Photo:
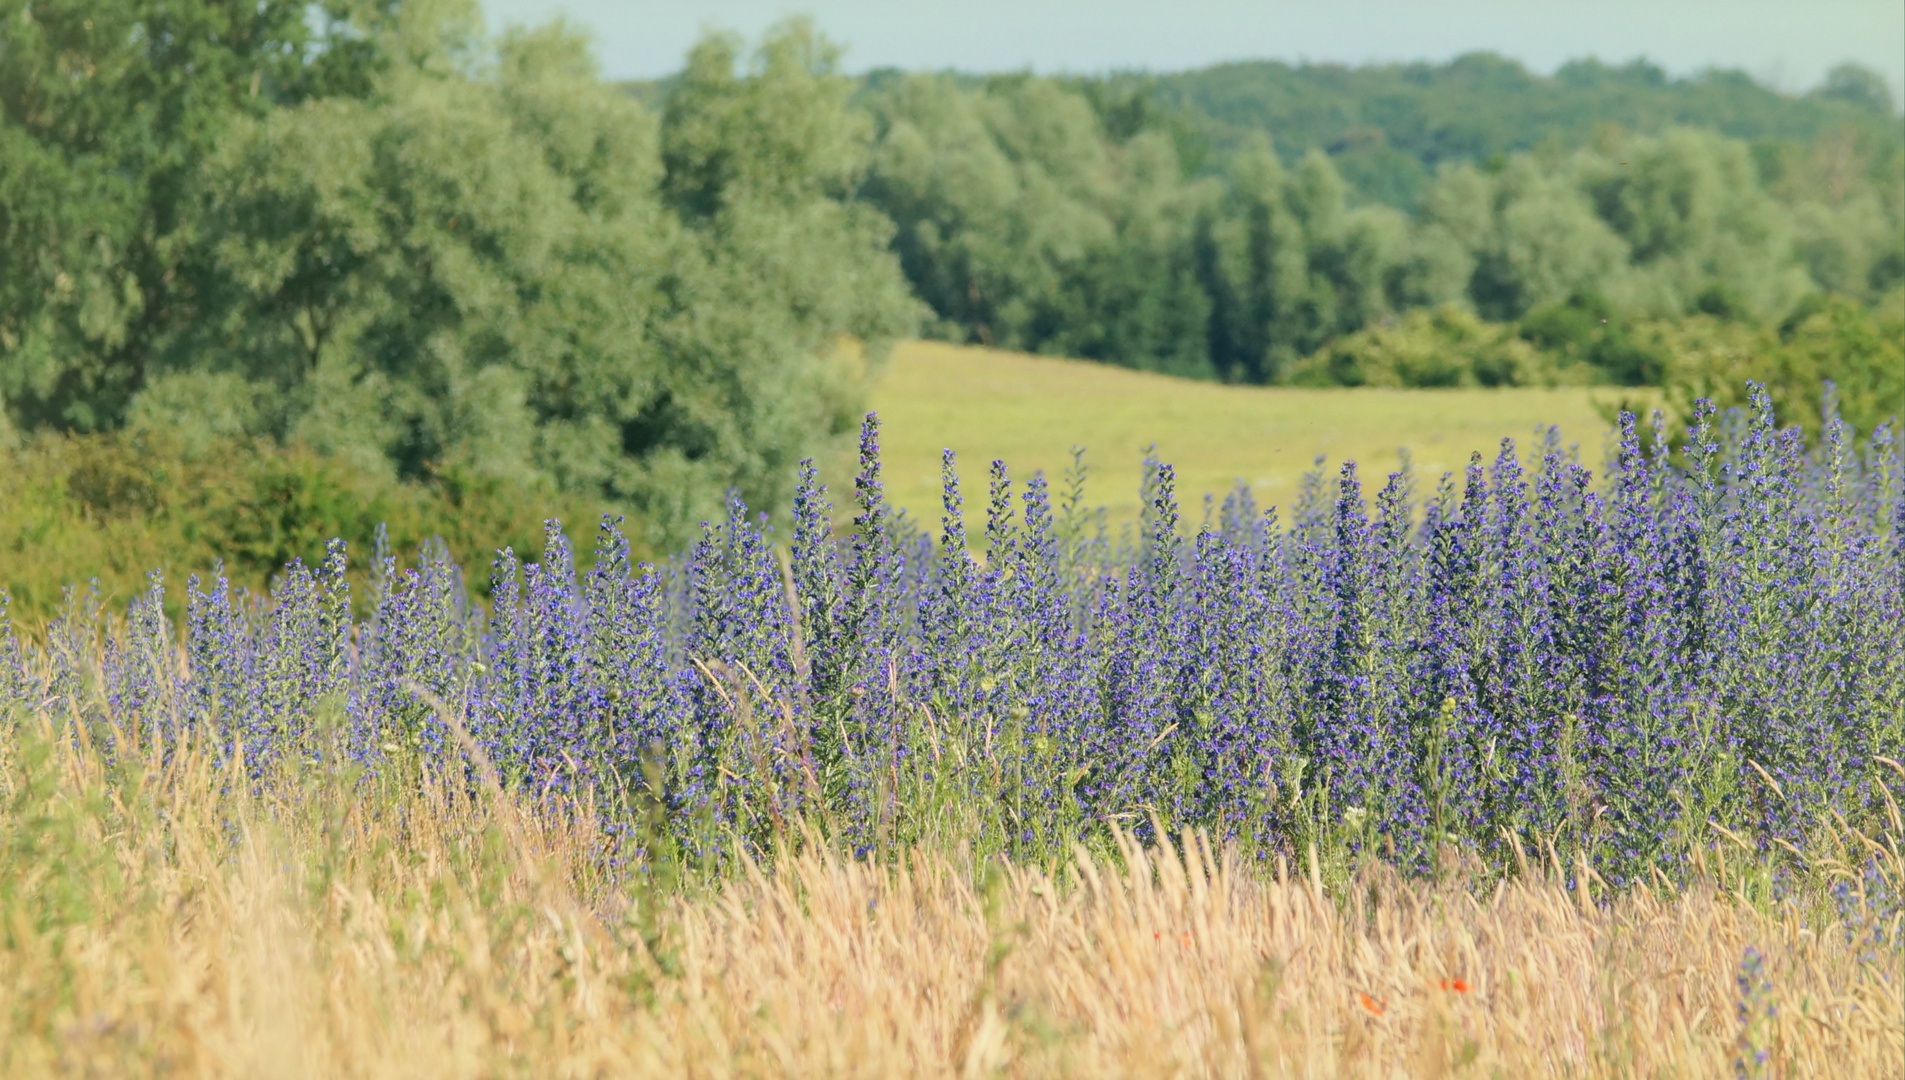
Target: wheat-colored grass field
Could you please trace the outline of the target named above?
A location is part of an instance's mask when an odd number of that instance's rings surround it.
[[[943,447],[956,450],[966,499],[983,498],[986,467],[994,458],[1006,461],[1016,479],[1042,469],[1055,483],[1076,444],[1086,447],[1093,474],[1086,501],[1109,508],[1113,521],[1136,519],[1141,459],[1148,445],[1176,469],[1182,513],[1195,528],[1206,494],[1220,500],[1240,479],[1250,484],[1260,503],[1287,509],[1315,458],[1323,455],[1331,472],[1345,459],[1355,459],[1371,492],[1400,462],[1398,449],[1409,450],[1424,492],[1445,472],[1459,472],[1475,449],[1492,459],[1504,436],[1526,449],[1539,425],[1557,425],[1565,442],[1579,444],[1583,461],[1598,471],[1609,425],[1596,406],[1613,391],[1584,388],[1469,390],[1313,389],[1229,386],[1134,371],[1109,365],[914,340],[897,346],[880,371],[871,402],[882,418],[883,465],[889,498],[927,525],[940,518],[940,457]],[[836,460],[828,478],[837,491],[850,466]]]
[[[1766,1077],[1895,1077],[1905,1055],[1904,954],[1847,933],[1850,924],[1750,895],[1718,849],[1701,884],[1682,891],[1579,894],[1537,864],[1502,884],[1402,882],[1378,870],[1325,886],[1301,866],[1242,867],[1200,839],[1148,850],[1131,843],[1051,869],[972,861],[955,851],[917,850],[894,866],[850,860],[819,844],[694,885],[661,886],[605,865],[602,825],[588,812],[525,805],[495,786],[444,785],[426,773],[373,784],[323,769],[281,775],[259,795],[191,747],[120,742],[111,760],[39,715],[0,751],[0,1076],[422,1078],[570,1077],[753,1078]],[[1877,865],[1894,890],[1902,883],[1896,834],[1878,844]],[[1744,998],[1737,982],[1749,947],[1764,959]],[[1885,910],[1854,892],[1848,915],[1869,921]]]

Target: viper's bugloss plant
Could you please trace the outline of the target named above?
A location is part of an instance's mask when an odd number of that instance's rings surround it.
[[[0,617],[0,715],[40,709],[89,733],[191,733],[258,784],[281,762],[345,762],[365,776],[464,775],[473,748],[525,793],[592,794],[608,812],[661,809],[675,850],[719,862],[816,828],[863,853],[954,831],[981,848],[1046,859],[1125,827],[1203,828],[1256,857],[1378,858],[1420,873],[1455,855],[1505,867],[1533,853],[1618,885],[1690,872],[1701,848],[1726,835],[1768,860],[1804,849],[1833,827],[1876,825],[1899,796],[1905,725],[1905,478],[1895,431],[1858,438],[1833,413],[1816,445],[1778,427],[1764,392],[1743,412],[1698,408],[1685,440],[1625,415],[1599,480],[1548,430],[1529,456],[1509,440],[1422,499],[1408,467],[1368,489],[1352,463],[1330,485],[1316,472],[1285,517],[1238,489],[1187,536],[1169,464],[1146,462],[1142,526],[1122,540],[1079,505],[1077,466],[1057,507],[1042,475],[1016,487],[1002,462],[989,469],[982,552],[972,549],[954,457],[945,455],[943,517],[936,544],[883,496],[876,418],[866,418],[849,525],[841,531],[812,462],[801,465],[788,547],[737,495],[675,564],[634,564],[616,520],[602,521],[593,571],[579,577],[566,535],[551,521],[540,563],[498,554],[492,607],[475,607],[442,547],[426,545],[408,568],[374,551],[367,620],[354,623],[341,544],[317,567],[290,565],[269,597],[234,588],[215,571],[191,581],[182,629],[165,622],[160,578],[117,620],[79,589],[44,634],[22,643]]]

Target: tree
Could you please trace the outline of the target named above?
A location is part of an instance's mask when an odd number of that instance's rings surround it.
[[[1048,80],[1026,77],[996,78],[969,94],[944,76],[909,76],[898,78],[868,99],[879,132],[874,161],[861,194],[895,220],[896,249],[917,291],[938,317],[938,333],[991,346],[1039,350],[1053,331],[1058,298],[1072,269],[1113,245],[1117,223],[1105,212],[1113,191],[1112,164],[1089,102]]]
[[[1692,309],[1699,294],[1717,285],[1741,297],[1752,310],[1766,316],[1786,310],[1808,287],[1804,271],[1793,259],[1791,217],[1762,188],[1745,144],[1705,132],[1675,130],[1658,137],[1634,137],[1610,147],[1606,154],[1582,153],[1569,162],[1574,181],[1591,199],[1597,216],[1627,243],[1630,271],[1621,283],[1600,286],[1633,312],[1674,316]]]
[[[948,79],[923,76],[891,79],[868,100],[880,132],[878,151],[862,195],[893,218],[898,228],[896,247],[910,280],[938,317],[938,333],[979,343],[1085,357],[1146,369],[1207,377],[1211,372],[1205,338],[1208,301],[1199,284],[1190,242],[1201,207],[1214,193],[1208,185],[1186,184],[1171,132],[1148,128],[1143,117],[1049,79],[1021,76],[994,78],[970,94]]]
[[[639,511],[651,540],[677,542],[735,486],[755,505],[780,505],[798,460],[850,425],[864,389],[864,371],[835,357],[844,336],[877,343],[911,330],[918,311],[887,248],[891,226],[875,211],[847,200],[866,154],[866,124],[847,106],[851,85],[832,71],[834,49],[802,23],[776,29],[741,73],[732,41],[710,38],[693,53],[677,99],[661,119],[599,78],[584,41],[559,25],[487,41],[465,2],[343,8],[321,44],[343,56],[325,77],[353,92],[286,92],[265,103],[228,108],[164,189],[181,227],[143,234],[169,259],[155,289],[114,308],[103,285],[73,303],[65,351],[55,336],[6,342],[9,411],[25,426],[109,427],[125,421],[214,435],[267,435],[411,478],[446,470],[606,497]],[[275,78],[284,86],[321,84],[315,60]],[[30,240],[10,249],[55,259],[58,246]],[[162,80],[173,60],[143,56]]]
[[[159,339],[194,316],[199,250],[195,176],[223,133],[240,117],[261,115],[281,100],[331,94],[345,64],[328,28],[312,30],[303,0],[3,0],[0,8],[0,235],[0,395],[18,423],[95,430],[114,426],[145,382]]]
[[[1842,101],[1885,118],[1894,116],[1895,104],[1891,89],[1881,75],[1855,63],[1847,62],[1837,65],[1829,71],[1823,83],[1814,93],[1817,98],[1830,101]]]

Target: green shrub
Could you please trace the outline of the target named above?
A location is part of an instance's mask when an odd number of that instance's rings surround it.
[[[1875,309],[1840,296],[1818,294],[1809,298],[1777,326],[1759,326],[1702,315],[1636,326],[1633,337],[1638,346],[1664,358],[1663,382],[1667,409],[1676,425],[1685,419],[1697,399],[1709,398],[1722,408],[1745,404],[1748,380],[1765,385],[1779,415],[1817,435],[1822,421],[1822,387],[1826,381],[1834,383],[1839,414],[1859,432],[1869,433],[1888,420],[1896,421],[1905,407],[1905,291],[1897,291]]]
[[[343,538],[359,556],[354,565],[367,568],[379,525],[385,525],[391,550],[401,558],[425,540],[438,536],[472,574],[471,587],[480,596],[489,592],[488,566],[495,551],[505,546],[539,558],[545,518],[563,518],[573,535],[585,536],[608,504],[558,493],[552,485],[510,484],[461,470],[441,470],[425,482],[405,482],[359,468],[350,461],[262,441],[218,440],[194,448],[163,432],[137,431],[85,436],[43,435],[0,455],[0,587],[11,593],[13,616],[29,625],[57,611],[65,585],[96,579],[102,600],[118,602],[141,590],[147,569],[160,567],[173,584],[167,595],[174,606],[183,600],[185,576],[208,571],[218,559],[233,582],[259,590],[293,558],[315,563],[331,537]]]
[[[1586,292],[1534,311],[1517,323],[1491,323],[1460,307],[1410,311],[1390,322],[1339,338],[1292,366],[1289,382],[1300,386],[1457,387],[1600,385],[1661,388],[1662,392],[1610,403],[1606,412],[1666,410],[1673,431],[1684,425],[1697,399],[1708,398],[1722,409],[1745,404],[1749,382],[1766,386],[1779,414],[1816,437],[1822,422],[1824,384],[1834,384],[1837,412],[1858,431],[1867,434],[1905,410],[1905,289],[1897,289],[1875,307],[1835,294],[1812,294],[1776,325],[1757,324],[1742,314],[1735,299],[1717,288],[1701,296],[1693,314],[1672,319],[1627,322],[1607,301]]]
[[[1587,368],[1571,358],[1552,356],[1517,334],[1513,324],[1489,323],[1463,307],[1447,305],[1438,308],[1410,310],[1391,321],[1342,337],[1293,365],[1289,381],[1297,386],[1446,387],[1547,386],[1595,382]]]
[[[1578,292],[1564,301],[1529,312],[1519,323],[1519,335],[1543,351],[1554,355],[1563,367],[1584,365],[1594,381],[1626,386],[1659,385],[1666,362],[1660,352],[1636,340],[1618,310],[1597,294]],[[1703,297],[1723,298],[1731,295],[1717,287],[1706,292]]]

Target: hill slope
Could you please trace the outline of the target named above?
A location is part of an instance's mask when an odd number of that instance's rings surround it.
[[[1116,521],[1137,518],[1139,468],[1146,445],[1156,442],[1159,456],[1176,467],[1183,516],[1195,528],[1207,493],[1219,500],[1240,478],[1251,485],[1260,503],[1289,507],[1316,455],[1326,456],[1331,478],[1344,458],[1358,460],[1366,487],[1377,485],[1399,464],[1398,448],[1407,448],[1415,460],[1419,489],[1428,494],[1443,471],[1460,471],[1472,449],[1492,457],[1503,436],[1526,446],[1538,425],[1554,423],[1598,473],[1606,424],[1595,408],[1593,392],[1585,389],[1449,390],[1305,389],[1230,386],[1150,374],[1094,363],[915,340],[896,348],[875,391],[872,403],[883,419],[883,460],[889,497],[923,524],[935,528],[940,517],[939,464],[942,447],[956,450],[969,520],[983,514],[986,467],[995,458],[1005,460],[1019,481],[1042,469],[1057,484],[1075,444],[1087,447],[1092,476],[1086,501],[1109,507]],[[845,462],[836,462],[829,485],[844,498]]]

